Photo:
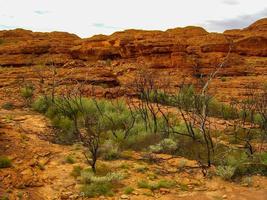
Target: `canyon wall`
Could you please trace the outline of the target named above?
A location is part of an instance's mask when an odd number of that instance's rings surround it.
[[[161,83],[168,82],[168,87],[175,89],[182,82],[190,83],[195,82],[213,72],[220,64],[225,63],[211,85],[211,89],[220,100],[224,101],[245,96],[250,86],[261,87],[267,80],[267,18],[258,21],[243,30],[228,30],[223,33],[210,33],[200,27],[191,26],[183,28],[177,28],[161,31],[127,30],[115,33],[109,36],[103,35],[97,35],[90,38],[82,39],[75,35],[61,32],[41,33],[20,29],[5,31],[0,31],[0,90],[3,97],[7,97],[16,92],[14,88],[17,83],[18,78],[28,79],[33,81],[37,79],[34,68],[41,65],[55,65],[63,78],[67,73],[70,79],[82,81],[86,79],[86,84],[93,84],[102,89],[102,93],[113,91],[114,95],[118,92],[117,88],[124,90],[124,94],[130,93],[130,86],[140,73],[151,73]]]

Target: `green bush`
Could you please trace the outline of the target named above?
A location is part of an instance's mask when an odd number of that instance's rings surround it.
[[[137,166],[136,171],[140,173],[144,173],[148,171],[148,167],[144,166],[140,166],[142,167],[138,167]]]
[[[221,77],[221,81],[224,82],[228,81],[227,80],[227,78],[225,77]]]
[[[69,119],[65,117],[54,117],[56,118],[52,119],[52,124],[55,128],[55,135],[56,135],[54,143],[55,142],[61,144],[73,144],[76,140],[77,139],[74,133],[74,127],[73,122]]]
[[[231,166],[218,166],[216,170],[216,174],[221,177],[225,180],[231,180],[234,175],[236,168]]]
[[[69,155],[65,158],[65,162],[69,164],[74,164],[75,163],[75,159],[70,155]]]
[[[84,185],[81,189],[82,195],[86,197],[97,197],[102,195],[105,196],[113,196],[113,187],[112,183],[108,182],[101,183],[97,182],[93,183]]]
[[[144,180],[139,181],[137,185],[138,185],[139,188],[144,188],[149,189],[153,191],[154,190],[159,190],[161,188],[173,188],[176,184],[176,182],[175,181],[167,180],[163,179],[165,180],[160,180],[159,182],[153,183],[149,183],[148,181]]]
[[[14,108],[14,104],[11,102],[8,102],[4,103],[1,107],[6,110],[13,110]]]
[[[8,168],[12,166],[11,161],[10,159],[4,156],[1,156],[0,159],[0,168]]]
[[[36,111],[42,113],[46,113],[51,105],[52,105],[52,102],[47,98],[43,96],[38,97],[34,102],[33,101],[32,108]]]
[[[164,139],[157,144],[155,145],[151,145],[149,148],[150,151],[154,153],[173,153],[177,148],[177,144],[173,139],[167,138],[165,139]]]
[[[81,179],[83,183],[88,184],[96,182],[100,183],[109,182],[117,182],[123,179],[124,177],[124,175],[120,173],[115,172],[111,173],[108,173],[104,176],[98,176],[93,173],[92,172],[87,170],[83,170],[81,173]]]
[[[5,196],[0,197],[0,200],[9,200],[9,199],[8,195],[3,195]]]
[[[266,164],[256,163],[245,163],[240,165],[236,168],[234,176],[236,177],[240,177],[250,175],[261,174],[259,175],[267,176],[267,166]]]
[[[26,99],[29,99],[33,97],[34,88],[33,85],[26,85],[25,87],[21,88],[20,92],[22,97]]]
[[[129,186],[125,188],[124,189],[124,194],[131,194],[134,190],[135,189]]]
[[[82,167],[80,166],[74,166],[72,171],[70,175],[76,178],[80,176],[81,176]]]
[[[81,180],[84,185],[81,190],[85,197],[96,197],[101,195],[108,196],[112,196],[113,194],[113,190],[117,182],[123,179],[124,177],[124,175],[120,173],[112,172],[114,173],[109,173],[104,176],[98,176],[93,173],[92,172],[92,171],[87,170],[83,170],[81,173]]]
[[[144,180],[142,180],[138,182],[137,185],[139,188],[143,188],[150,189],[150,183],[149,185],[148,181]]]
[[[120,156],[119,146],[116,144],[111,140],[108,140],[102,145],[101,150],[100,150],[104,160],[115,160],[119,158]]]
[[[1,38],[0,39],[0,45],[5,43],[5,40]]]
[[[171,188],[175,186],[176,184],[176,182],[171,180],[167,180],[163,179],[165,180],[160,180],[157,184],[157,188]]]
[[[260,154],[260,157],[261,163],[267,165],[267,152],[263,152],[265,153]]]

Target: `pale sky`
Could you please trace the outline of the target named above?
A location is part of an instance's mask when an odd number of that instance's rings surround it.
[[[267,0],[0,0],[0,30],[5,30],[19,28],[29,29],[29,30],[46,32],[55,31],[65,31],[74,33],[81,37],[89,37],[96,34],[110,34],[116,31],[128,29],[165,30],[169,28],[180,27],[191,25],[197,25],[202,26],[209,31],[216,31],[221,32],[227,29],[236,28],[243,28],[255,21],[261,18],[267,17]]]

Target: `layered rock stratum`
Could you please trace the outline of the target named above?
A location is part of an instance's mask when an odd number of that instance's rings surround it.
[[[233,97],[237,98],[245,96],[249,87],[260,87],[267,79],[267,18],[264,18],[243,29],[228,30],[223,33],[210,33],[200,27],[189,26],[184,28],[176,28],[163,31],[128,30],[117,32],[109,36],[99,35],[83,39],[73,34],[59,32],[43,33],[20,29],[0,31],[0,85],[2,97],[7,97],[16,92],[15,87],[20,77],[34,81],[37,77],[35,70],[36,66],[54,64],[58,69],[59,73],[63,78],[67,73],[69,80],[86,81],[88,85],[93,84],[102,89],[102,95],[109,91],[118,92],[117,88],[121,88],[125,91],[129,91],[131,83],[135,82],[138,74],[149,72],[161,82],[168,82],[168,87],[175,89],[182,82],[196,82],[201,77],[205,77],[215,70],[220,64],[224,63],[222,68],[210,86],[215,92],[219,99],[226,101]],[[6,94],[7,88],[9,92]]]

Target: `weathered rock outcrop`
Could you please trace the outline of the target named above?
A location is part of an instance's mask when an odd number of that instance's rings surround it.
[[[220,63],[225,62],[225,64],[218,76],[224,79],[219,78],[215,79],[212,84],[212,88],[216,90],[219,98],[226,100],[232,97],[237,97],[245,95],[247,87],[252,84],[259,88],[262,83],[267,81],[267,18],[258,21],[246,28],[241,30],[229,30],[222,33],[210,33],[202,28],[190,26],[190,27],[170,29],[166,31],[158,31],[128,30],[115,33],[109,36],[101,35],[97,35],[87,39],[82,39],[72,34],[58,32],[46,33],[37,33],[20,29],[8,31],[0,31],[0,64],[1,66],[10,68],[8,76],[4,73],[0,73],[0,79],[4,82],[5,76],[12,79],[24,72],[18,68],[43,64],[52,63],[66,71],[71,70],[75,70],[75,76],[71,77],[81,80],[85,77],[86,72],[88,78],[93,80],[87,84],[96,83],[99,85],[103,84],[107,87],[115,87],[119,86],[126,87],[135,80],[136,75],[141,71],[146,70],[154,74],[159,80],[164,81],[168,80],[170,87],[174,88],[182,81],[196,81],[200,76],[210,74]],[[230,53],[229,57],[225,60],[228,53]]]

